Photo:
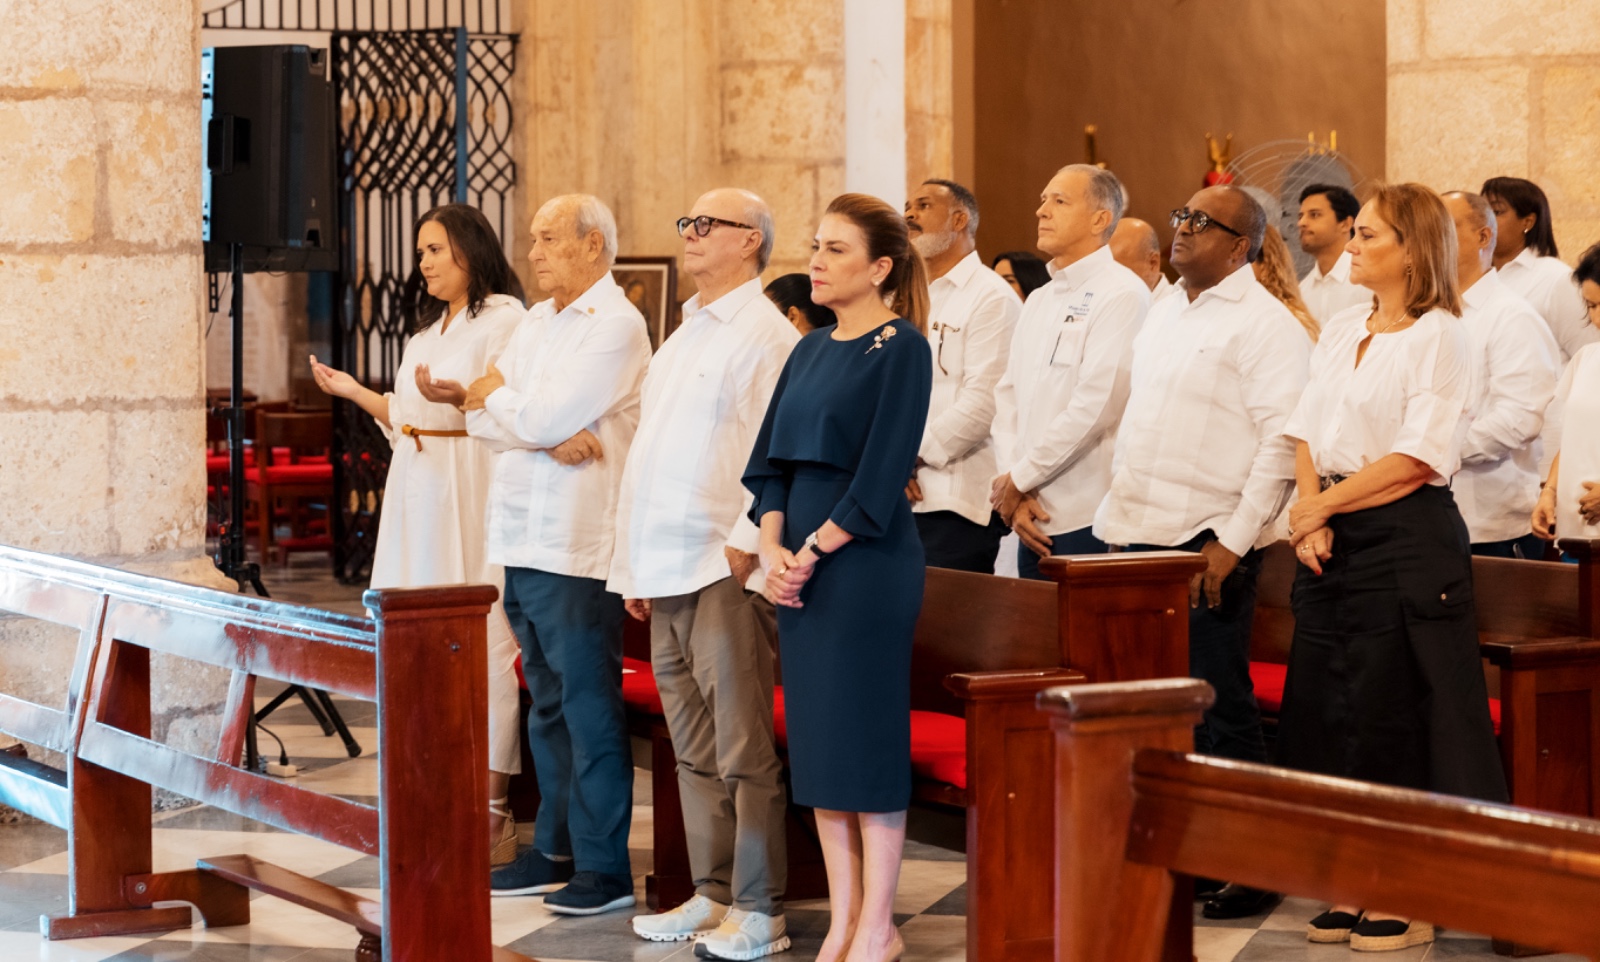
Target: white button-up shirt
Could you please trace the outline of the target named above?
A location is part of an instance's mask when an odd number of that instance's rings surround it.
[[[507,383],[488,396],[485,408],[467,413],[467,431],[497,451],[489,496],[487,535],[490,562],[578,577],[606,579],[615,536],[613,522],[621,473],[639,417],[639,388],[651,355],[644,319],[608,273],[559,313],[550,299],[532,306],[495,364]],[[595,434],[603,448],[603,457],[572,467],[561,465],[542,450],[555,447],[585,428]]]
[[[1158,280],[1155,286],[1151,288],[1150,303],[1152,308],[1157,303],[1176,290],[1176,286],[1163,274]]]
[[[1282,432],[1306,384],[1311,345],[1293,314],[1255,279],[1252,268],[1246,264],[1191,302],[1181,282],[1174,294],[1152,307],[1133,346],[1131,393],[1116,439],[1111,487],[1095,518],[1094,535],[1111,544],[1179,545],[1209,528],[1227,550],[1241,556],[1257,545],[1287,502],[1294,485],[1294,442]]]
[[[1510,290],[1492,269],[1463,293],[1463,317],[1471,353],[1469,364],[1469,424],[1462,452],[1462,465],[1451,486],[1473,543],[1516,539],[1531,532],[1531,515],[1539,493],[1541,448],[1539,436],[1560,372],[1559,349],[1547,326],[1530,305]]]
[[[926,464],[916,474],[924,499],[913,507],[917,512],[952,511],[975,523],[987,525],[992,511],[989,500],[990,485],[998,470],[991,434],[995,410],[994,389],[1005,369],[1011,341],[1022,304],[1012,288],[972,252],[929,286],[931,304],[929,338],[933,359],[933,382],[928,419],[919,455]]]
[[[1403,331],[1374,335],[1359,366],[1355,363],[1358,346],[1368,335],[1366,320],[1371,308],[1361,306],[1337,315],[1324,329],[1311,358],[1309,383],[1283,433],[1307,442],[1315,469],[1321,476],[1354,474],[1391,453],[1406,454],[1434,469],[1428,484],[1443,485],[1456,473],[1466,429],[1470,354],[1465,327],[1459,318],[1440,310],[1429,311]]]
[[[1049,520],[1042,524],[1048,536],[1087,528],[1109,487],[1114,438],[1127,399],[1132,342],[1148,310],[1149,290],[1140,278],[1115,261],[1109,248],[1104,246],[1064,268],[1052,271],[1052,281],[1034,291],[1026,302],[1015,331],[1006,369],[996,388],[996,415],[993,430],[1001,473],[1008,472],[1019,491],[1035,492]]]
[[[1349,282],[1352,255],[1345,250],[1327,273],[1322,272],[1319,265],[1314,262],[1310,271],[1300,282],[1300,293],[1313,317],[1324,326],[1338,313],[1361,304],[1370,310],[1373,303],[1372,291]]]
[[[1600,330],[1589,324],[1581,293],[1573,278],[1572,268],[1558,258],[1538,256],[1531,248],[1524,248],[1514,259],[1503,266],[1497,272],[1505,286],[1528,302],[1547,324],[1561,350],[1561,360],[1563,365],[1585,345],[1600,342]]]
[[[758,277],[704,306],[698,294],[683,306],[684,323],[669,337],[651,363],[643,384],[640,426],[627,455],[617,512],[617,539],[607,588],[627,598],[660,598],[692,593],[729,575],[724,546],[754,554],[759,548],[759,532],[746,516],[747,494],[740,480],[781,370],[800,334],[764,294]]]

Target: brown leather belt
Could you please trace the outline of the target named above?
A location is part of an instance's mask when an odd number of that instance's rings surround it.
[[[468,437],[468,432],[462,429],[446,430],[433,430],[417,428],[409,424],[403,424],[400,430],[403,435],[410,437],[414,440],[418,452],[422,451],[422,437]]]

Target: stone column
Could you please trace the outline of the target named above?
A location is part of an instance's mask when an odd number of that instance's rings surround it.
[[[5,8],[6,43],[0,45],[0,130],[7,135],[0,171],[0,323],[0,542],[205,584],[221,581],[203,555],[205,508],[202,323],[204,284],[200,255],[199,3],[195,0],[16,0]],[[14,618],[0,620],[0,690],[26,697],[48,698],[62,691],[72,655],[70,639]],[[212,672],[181,672],[162,676],[156,733],[184,742],[223,695]]]
[[[1477,189],[1489,175],[1521,176],[1539,183],[1549,196],[1558,247],[1569,263],[1600,238],[1600,20],[1592,0],[1531,0],[1513,5],[1492,0],[1388,0],[1388,178],[1393,181],[1417,181],[1438,189]]]

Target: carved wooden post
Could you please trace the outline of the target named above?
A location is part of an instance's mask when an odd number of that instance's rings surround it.
[[[1055,734],[1056,962],[1151,962],[1191,958],[1192,928],[1189,892],[1176,893],[1172,875],[1165,869],[1127,862],[1125,852],[1134,799],[1131,780],[1134,754],[1141,749],[1192,750],[1192,729],[1214,697],[1206,683],[1181,677],[1141,682],[1071,686],[1050,689],[1038,697],[1039,710],[1049,713]]]
[[[1063,665],[1081,671],[1092,683],[1188,676],[1188,595],[1190,578],[1205,569],[1204,561],[1198,553],[1174,552],[1133,552],[1105,555],[1066,556],[1041,560],[1041,571],[1058,584],[1059,628]]]
[[[448,589],[367,591],[363,602],[373,611],[377,629],[377,686],[379,695],[381,880],[383,891],[383,959],[387,962],[489,962],[492,953],[488,891],[487,702],[486,618],[498,592],[484,585]]]

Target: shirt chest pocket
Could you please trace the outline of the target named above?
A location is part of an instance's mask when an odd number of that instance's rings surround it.
[[[956,326],[946,323],[941,323],[934,326],[936,341],[934,348],[936,374],[954,376],[958,376],[964,371],[964,355],[967,336],[965,326]]]
[[[1081,364],[1088,332],[1088,324],[1085,318],[1070,315],[1067,319],[1057,326],[1056,332],[1048,340],[1044,346],[1048,354],[1048,365],[1054,370],[1070,370],[1078,368]]]
[[[701,367],[690,371],[683,388],[686,398],[698,416],[709,415],[717,419],[723,417],[725,376],[722,370],[709,367]]]

